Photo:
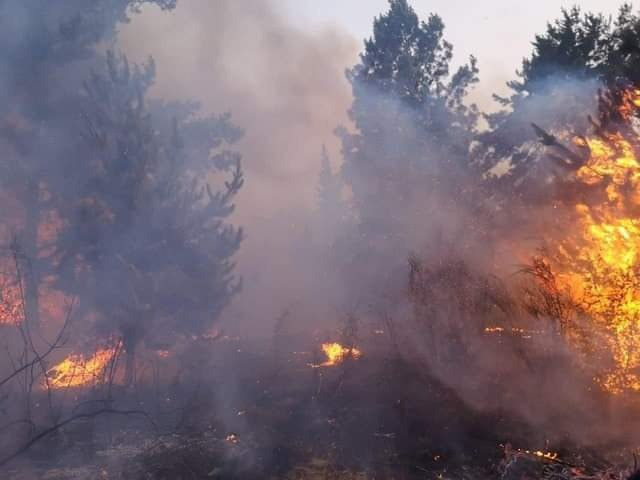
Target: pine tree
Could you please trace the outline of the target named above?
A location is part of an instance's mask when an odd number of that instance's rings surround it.
[[[467,107],[464,103],[468,89],[477,81],[478,69],[474,58],[451,75],[449,71],[454,49],[444,38],[444,24],[438,15],[431,15],[426,22],[421,22],[407,0],[389,0],[389,11],[374,20],[373,37],[365,42],[365,49],[359,63],[346,74],[352,86],[354,99],[349,115],[357,130],[353,135],[344,129],[337,130],[342,139],[345,181],[352,190],[354,206],[364,233],[373,241],[373,236],[391,238],[400,228],[397,223],[414,192],[440,188],[439,180],[449,177],[455,172],[466,172],[470,167],[467,156],[478,116],[475,107]]]
[[[26,318],[35,325],[39,323],[39,297],[44,277],[51,277],[54,260],[51,256],[53,238],[42,239],[42,226],[47,225],[52,229],[58,205],[74,192],[82,149],[79,141],[80,120],[77,108],[82,82],[91,67],[100,57],[97,47],[100,43],[110,41],[119,22],[127,21],[128,15],[145,3],[156,3],[163,8],[173,8],[176,0],[72,0],[61,2],[51,2],[44,0],[7,0],[0,3],[0,38],[3,48],[0,58],[0,144],[3,154],[0,160],[0,191],[6,202],[17,207],[4,210],[2,220],[13,240],[11,247],[19,261],[19,268],[23,282]]]
[[[242,240],[242,231],[225,222],[234,209],[232,200],[244,184],[239,155],[223,147],[240,139],[242,132],[230,122],[229,115],[201,119],[194,104],[148,106],[144,96],[154,77],[153,61],[142,67],[130,67],[126,59],[108,54],[106,72],[95,73],[85,86],[84,106],[88,150],[86,180],[78,201],[65,212],[66,228],[61,236],[60,249],[62,277],[66,285],[74,285],[82,303],[97,313],[96,327],[100,333],[121,335],[127,355],[127,383],[134,379],[134,355],[139,344],[156,336],[196,335],[206,331],[240,287],[232,259]],[[215,172],[228,173],[231,178],[217,191],[208,178]]]
[[[535,36],[532,54],[524,60],[517,79],[507,83],[513,93],[507,98],[495,97],[506,109],[487,116],[490,130],[479,137],[480,146],[474,153],[484,172],[489,171],[501,163],[509,168],[509,173],[492,180],[492,188],[506,194],[511,198],[515,196],[541,200],[548,195],[540,190],[550,174],[548,166],[538,161],[542,151],[531,123],[540,124],[550,135],[584,131],[589,127],[587,115],[589,105],[595,105],[597,88],[607,88],[614,99],[621,100],[619,92],[630,87],[640,87],[640,17],[633,13],[630,5],[623,5],[616,19],[612,20],[602,14],[584,13],[577,7],[563,11],[560,18],[548,24],[544,33]]]

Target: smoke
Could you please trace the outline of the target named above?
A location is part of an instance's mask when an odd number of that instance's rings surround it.
[[[200,102],[207,111],[231,111],[236,122],[246,130],[246,136],[243,143],[244,163],[249,181],[240,204],[239,216],[250,219],[265,216],[301,203],[307,207],[313,205],[315,182],[319,170],[321,146],[324,142],[335,153],[338,144],[332,132],[336,125],[346,122],[346,114],[350,101],[350,88],[342,72],[357,59],[358,43],[346,33],[328,25],[306,32],[290,24],[273,2],[266,0],[245,2],[196,0],[183,3],[169,16],[155,8],[149,8],[121,30],[119,37],[122,48],[133,60],[141,61],[151,54],[158,64],[158,80],[152,93],[167,99],[182,99],[189,97]]]
[[[538,217],[521,222],[526,215],[514,205],[511,211],[501,212],[496,227],[495,204],[466,204],[453,193],[469,180],[456,166],[438,170],[438,187],[403,191],[386,207],[395,214],[394,235],[374,262],[359,266],[357,259],[342,271],[346,278],[326,277],[325,257],[314,255],[312,220],[322,144],[326,144],[333,159],[339,158],[335,126],[349,123],[346,114],[351,102],[350,87],[342,72],[357,60],[358,41],[329,25],[308,32],[290,24],[274,2],[264,0],[245,2],[195,0],[181,3],[170,17],[151,7],[120,30],[119,42],[131,59],[141,61],[150,54],[158,64],[158,80],[152,93],[167,99],[184,99],[186,94],[212,112],[231,111],[235,122],[246,130],[241,146],[248,181],[239,201],[236,220],[246,225],[248,236],[239,256],[239,271],[245,276],[244,291],[225,315],[225,327],[244,334],[270,334],[276,324],[290,322],[304,328],[331,326],[340,314],[335,306],[356,306],[366,322],[379,320],[383,312],[397,318],[410,318],[412,308],[404,298],[407,278],[406,259],[415,250],[430,265],[444,264],[451,259],[463,260],[481,277],[497,271],[510,276],[533,250],[537,240],[530,237],[550,215],[541,206]],[[404,324],[406,353],[413,360],[428,364],[436,376],[453,388],[476,410],[508,410],[547,430],[551,419],[564,415],[567,419],[556,431],[575,425],[576,418],[592,420],[592,403],[579,401],[588,380],[572,376],[571,354],[565,346],[543,336],[525,346],[525,358],[516,346],[484,342],[469,346],[478,360],[471,368],[456,362],[442,366],[425,359],[424,324]],[[531,148],[531,157],[536,163],[534,187],[546,193],[555,167],[546,158],[531,127],[532,121],[554,133],[568,125],[587,128],[587,115],[594,112],[597,83],[552,77],[539,86],[504,132],[511,142]],[[403,131],[409,139],[420,136],[410,119],[415,115],[393,99],[372,99],[388,106],[378,119],[381,124],[381,149],[398,149],[398,139],[392,135],[385,143],[384,132]],[[447,160],[439,146],[424,140],[418,148],[406,142],[404,155],[423,162],[425,180]],[[493,319],[476,314],[473,318],[451,318],[450,306],[442,305],[435,317],[473,329]],[[531,373],[527,357],[556,361],[557,368]],[[361,293],[366,290],[384,300],[373,307],[361,304]],[[224,390],[224,404],[233,405],[242,401],[238,394]],[[496,396],[491,387],[509,386],[509,391]],[[441,296],[451,285],[435,285]],[[410,172],[396,171],[399,183]],[[536,402],[527,401],[536,391],[541,394]]]
[[[300,264],[301,257],[292,253],[296,242],[300,243],[307,232],[310,213],[314,207],[322,144],[326,145],[334,162],[338,157],[338,142],[333,132],[337,125],[347,123],[346,113],[351,99],[350,88],[343,71],[357,60],[358,42],[346,33],[330,25],[292,25],[279,9],[277,3],[269,0],[253,0],[248,2],[191,0],[178,3],[177,9],[169,15],[154,7],[148,8],[120,30],[119,43],[133,61],[141,61],[151,54],[158,66],[157,82],[151,94],[167,99],[192,99],[201,103],[205,111],[218,112],[231,111],[234,121],[246,131],[240,145],[247,182],[238,201],[235,221],[245,227],[247,236],[238,258],[238,268],[244,279],[244,292],[227,315],[234,323],[248,319],[251,327],[270,329],[273,321],[288,305],[308,296],[311,272]],[[259,311],[261,318],[252,318]]]
[[[595,130],[590,118],[597,118],[599,82],[592,79],[571,79],[564,75],[550,77],[534,85],[535,91],[521,99],[517,110],[493,132],[514,149],[499,159],[509,166],[493,184],[492,197],[501,198],[501,185],[514,184],[488,218],[478,218],[468,206],[458,202],[457,210],[449,209],[450,215],[428,215],[433,223],[451,227],[445,248],[432,248],[424,253],[413,302],[417,306],[413,324],[405,324],[407,356],[430,367],[432,373],[444,383],[454,389],[468,405],[485,412],[506,412],[524,420],[542,434],[538,441],[568,441],[586,445],[605,445],[638,437],[628,427],[624,419],[630,408],[623,399],[603,400],[594,387],[593,380],[607,368],[607,359],[587,354],[575,342],[557,334],[555,319],[543,315],[533,316],[520,308],[530,295],[530,279],[521,271],[548,241],[567,239],[567,230],[575,228],[575,205],[590,195],[571,184],[573,176],[536,134],[531,124],[537,124],[569,148],[576,149],[572,142],[573,135],[589,135]],[[434,198],[438,210],[454,201],[445,194],[461,178],[455,174],[445,179],[444,195]],[[589,341],[601,348],[605,341],[593,328]],[[589,324],[579,311],[574,321],[577,329]],[[489,236],[473,238],[474,226],[488,232]],[[438,341],[428,340],[435,330]],[[502,275],[497,284],[494,274]],[[504,329],[495,334],[494,326]],[[489,326],[489,333],[481,334]]]
[[[576,426],[595,423],[604,416],[592,399],[584,399],[591,380],[576,373],[576,359],[568,346],[546,332],[522,343],[477,337],[477,332],[501,317],[493,312],[460,313],[460,303],[486,294],[486,279],[498,272],[504,276],[508,293],[518,295],[514,272],[536,250],[542,225],[559,216],[545,206],[555,192],[553,178],[558,167],[546,156],[531,126],[532,121],[554,134],[564,135],[567,124],[582,132],[589,127],[588,116],[596,111],[597,81],[551,77],[540,83],[501,132],[507,141],[530,150],[526,156],[537,166],[529,171],[528,185],[542,201],[533,216],[528,205],[513,204],[499,211],[494,198],[465,202],[457,193],[473,186],[467,172],[451,159],[441,145],[422,138],[413,121],[415,114],[392,98],[378,98],[379,92],[368,92],[368,101],[385,106],[378,116],[381,152],[394,152],[421,164],[422,171],[393,167],[398,189],[385,199],[394,224],[393,235],[374,247],[375,259],[353,259],[339,274],[327,273],[326,258],[313,250],[313,212],[322,144],[326,144],[333,159],[339,158],[335,126],[349,123],[346,113],[351,105],[351,90],[342,72],[357,60],[358,41],[329,25],[308,32],[290,24],[274,2],[264,0],[245,2],[195,0],[182,3],[170,17],[150,7],[121,30],[118,41],[132,59],[140,61],[151,54],[158,63],[158,81],[152,93],[167,99],[183,99],[186,94],[214,113],[229,109],[246,134],[241,145],[248,182],[238,203],[237,221],[246,225],[248,236],[239,257],[239,268],[245,279],[245,290],[225,315],[225,327],[244,334],[269,334],[283,323],[295,323],[302,329],[331,327],[341,314],[338,307],[356,309],[366,327],[386,317],[395,318],[403,332],[396,338],[409,361],[428,366],[432,373],[477,411],[508,411],[555,438],[582,436],[587,443],[608,439],[607,422],[597,431]],[[415,250],[429,268],[451,275],[446,262],[464,262],[477,282],[469,285],[454,278],[431,285],[436,301],[421,319],[406,296],[408,256]],[[460,339],[451,334],[451,325],[459,326],[464,347],[476,361],[466,365],[464,356],[449,362],[434,362],[427,332],[435,323],[443,350],[456,351]],[[240,393],[222,390],[219,394],[227,406],[245,402]],[[377,179],[363,177],[361,188],[376,191]],[[425,188],[402,189],[409,177],[413,185],[422,181]],[[351,243],[376,242],[375,238],[349,237]],[[519,311],[508,322],[526,321]],[[406,142],[399,142],[396,131],[406,134]],[[538,331],[542,325],[533,323],[526,327]]]
[[[535,443],[583,436],[584,444],[632,434],[614,418],[600,422],[609,412],[589,393],[593,380],[576,366],[577,357],[568,345],[517,306],[521,277],[512,275],[540,242],[535,235],[560,216],[548,206],[557,192],[554,177],[558,167],[546,156],[531,126],[531,121],[560,136],[568,124],[581,131],[589,127],[588,114],[595,112],[597,83],[556,78],[545,80],[500,133],[516,146],[526,148],[532,176],[517,180],[532,189],[541,203],[499,203],[499,192],[474,191],[477,180],[464,151],[454,157],[440,138],[425,138],[417,113],[398,100],[372,90],[363,93],[363,102],[380,107],[371,121],[379,128],[370,159],[381,168],[352,173],[353,196],[366,200],[355,209],[381,222],[383,235],[361,233],[351,219],[318,217],[316,201],[322,146],[326,144],[336,172],[344,146],[333,132],[337,125],[348,125],[352,94],[343,71],[356,62],[360,43],[331,24],[306,29],[289,21],[274,0],[183,0],[171,14],[149,5],[120,28],[117,42],[132,61],[142,63],[151,55],[157,64],[157,80],[150,93],[162,101],[200,101],[203,114],[228,111],[245,133],[239,144],[246,176],[231,223],[245,226],[247,234],[237,258],[245,289],[223,313],[222,333],[155,344],[167,357],[148,351],[155,381],[171,383],[167,406],[179,404],[196,430],[209,422],[222,424],[215,433],[236,434],[249,446],[253,440],[275,458],[255,454],[249,462],[275,462],[279,449],[307,442],[307,431],[334,445],[335,423],[344,444],[368,449],[370,438],[388,438],[390,429],[407,430],[408,445],[415,446],[413,427],[428,418],[435,433],[449,442],[435,448],[456,448],[460,438],[448,432],[449,420],[440,418],[450,394],[475,413],[503,412],[536,427]],[[347,318],[344,337],[362,349],[361,370],[349,363],[326,373],[316,369],[319,339],[338,340],[335,324]],[[520,330],[530,337],[485,336],[484,329],[496,325]],[[176,291],[184,287],[182,274],[195,267],[178,262],[168,277]],[[139,222],[125,241],[146,242],[148,235]],[[99,282],[118,288],[123,282],[105,270]],[[170,319],[186,322],[178,299]],[[509,156],[499,159],[507,168],[505,179],[516,172]],[[432,120],[450,130],[449,119],[442,111]],[[460,429],[474,429],[462,417]],[[419,382],[428,376],[429,389]],[[161,337],[165,326],[156,322]],[[196,119],[192,128],[202,133]]]

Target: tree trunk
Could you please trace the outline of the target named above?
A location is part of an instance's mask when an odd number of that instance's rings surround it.
[[[124,343],[125,353],[125,363],[124,382],[124,386],[128,387],[135,384],[136,368],[135,354],[136,348],[136,342],[129,342],[125,339]]]
[[[31,180],[26,187],[24,207],[26,207],[24,228],[20,240],[20,247],[22,251],[22,257],[20,260],[23,278],[25,319],[29,325],[37,328],[40,324],[39,307],[39,290],[40,278],[38,252],[38,228],[40,221],[39,186],[37,180]]]

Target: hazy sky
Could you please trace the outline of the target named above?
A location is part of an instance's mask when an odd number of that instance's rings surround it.
[[[326,145],[335,164],[340,164],[340,145],[333,132],[337,125],[348,124],[347,113],[351,102],[351,90],[343,72],[355,64],[364,39],[371,35],[373,18],[387,10],[388,0],[179,0],[177,10],[168,14],[149,6],[120,32],[120,45],[133,61],[143,61],[149,54],[157,60],[158,76],[154,93],[170,99],[192,99],[200,101],[206,111],[217,112],[230,110],[238,124],[247,129],[242,145],[249,182],[242,196],[253,214],[262,216],[305,199],[306,204],[313,202],[321,148]],[[505,82],[514,78],[523,58],[531,52],[531,42],[535,34],[544,31],[546,22],[558,18],[562,7],[571,7],[573,1],[541,0],[526,2],[518,0],[411,0],[421,19],[427,19],[430,12],[439,13],[446,25],[445,37],[454,45],[455,63],[463,63],[473,53],[479,60],[480,82],[470,97],[485,111],[495,108],[492,93],[506,94]],[[582,0],[579,5],[584,9],[614,15],[621,3],[616,0]]]
[[[543,31],[547,22],[559,16],[561,8],[567,8],[577,4],[583,9],[614,15],[623,2],[616,0],[536,0],[532,1],[512,0],[412,0],[411,3],[421,18],[426,19],[429,13],[438,13],[446,24],[446,37],[454,46],[455,60],[462,63],[471,53],[478,57],[482,82],[474,98],[485,107],[489,106],[492,91],[505,92],[504,82],[512,78],[524,55],[530,53],[530,44],[536,33]],[[360,40],[370,36],[373,17],[386,10],[388,4],[387,0],[281,0],[282,9],[288,16],[306,20],[309,28],[317,28],[327,23],[332,23],[347,30]]]

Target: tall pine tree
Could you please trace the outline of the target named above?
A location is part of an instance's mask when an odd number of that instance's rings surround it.
[[[345,180],[352,191],[354,205],[366,243],[381,244],[403,235],[402,218],[421,200],[413,195],[444,189],[443,179],[451,179],[455,173],[467,172],[470,166],[467,159],[477,120],[477,110],[465,104],[467,91],[477,80],[478,69],[474,58],[451,74],[453,46],[444,39],[444,25],[440,17],[432,15],[423,23],[406,0],[389,0],[389,11],[373,20],[373,37],[367,40],[359,63],[346,74],[352,86],[354,100],[348,115],[356,127],[355,134],[340,128],[344,159],[343,171]],[[446,189],[463,189],[456,183],[447,185]]]
[[[144,67],[130,67],[126,60],[109,53],[106,71],[94,74],[85,86],[84,105],[88,151],[84,181],[79,190],[78,200],[65,211],[65,227],[60,242],[61,269],[65,285],[74,285],[84,305],[97,314],[96,327],[103,335],[116,334],[122,337],[127,356],[127,382],[133,381],[136,349],[142,341],[153,341],[154,336],[196,335],[205,332],[218,317],[222,309],[240,287],[232,259],[242,240],[242,231],[225,222],[233,210],[233,199],[243,184],[240,156],[224,147],[240,139],[242,132],[230,122],[229,116],[201,117],[193,104],[148,106],[144,96],[155,75],[152,61]],[[221,188],[214,188],[214,172],[229,174]]]
[[[176,0],[72,0],[61,2],[51,2],[44,0],[5,0],[0,3],[0,39],[3,46],[0,56],[0,147],[3,153],[0,159],[0,192],[6,205],[14,206],[2,210],[2,224],[6,227],[2,241],[5,245],[10,242],[17,259],[23,285],[26,316],[29,321],[38,324],[40,312],[40,290],[44,278],[52,275],[51,243],[55,237],[54,221],[59,204],[67,197],[73,195],[83,159],[80,138],[81,121],[78,108],[82,83],[92,65],[96,65],[101,56],[96,47],[111,40],[119,22],[127,21],[129,15],[145,3],[155,3],[164,8],[173,8]],[[49,234],[43,235],[45,223],[49,228]]]

